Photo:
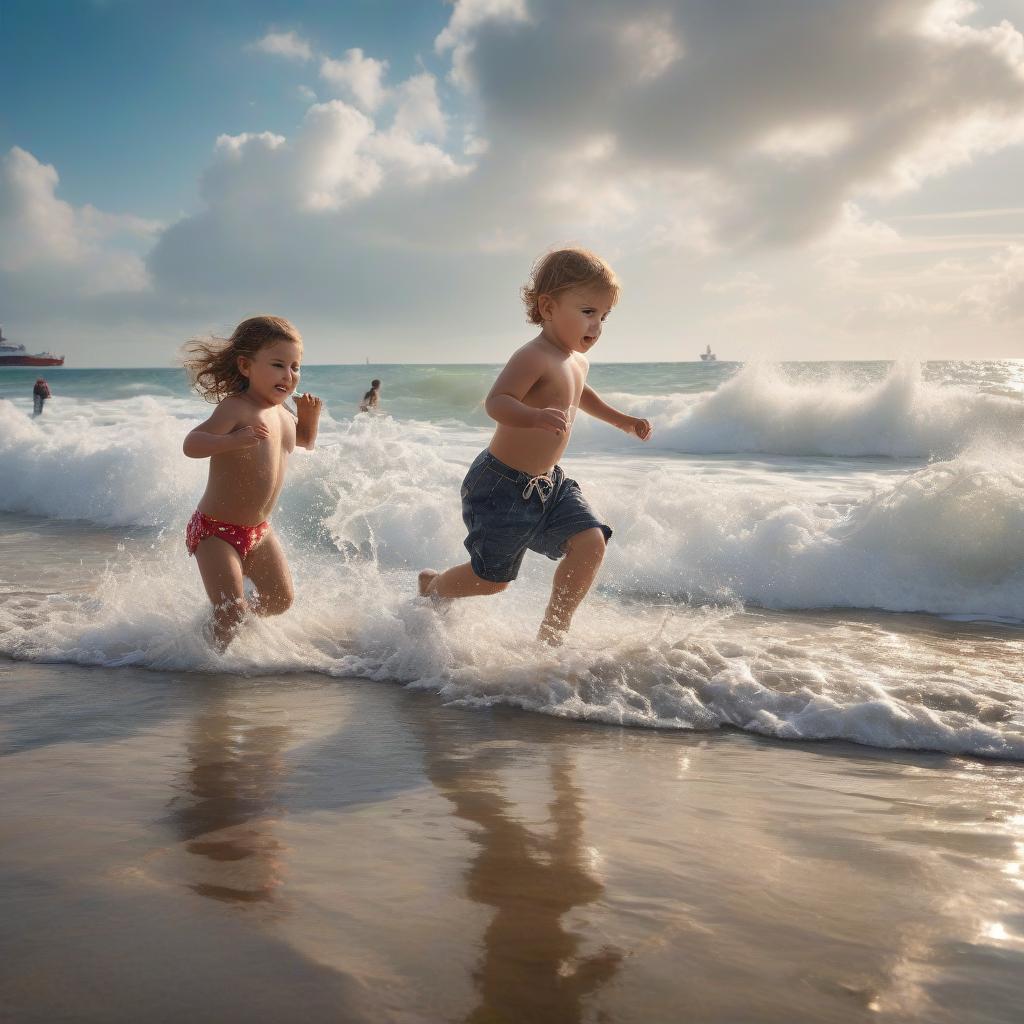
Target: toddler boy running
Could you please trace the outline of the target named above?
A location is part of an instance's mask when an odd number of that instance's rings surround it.
[[[580,409],[645,441],[651,435],[651,422],[622,413],[606,404],[586,383],[589,364],[585,354],[598,342],[604,322],[619,296],[619,284],[611,268],[593,252],[574,248],[550,252],[539,260],[523,293],[529,321],[542,327],[539,335],[514,353],[492,387],[484,406],[498,425],[490,443],[469,468],[461,490],[470,561],[440,573],[426,569],[419,574],[419,593],[441,599],[500,593],[517,575],[527,548],[561,562],[554,575],[552,593],[538,635],[548,643],[559,644],[570,626],[572,616],[594,581],[612,530],[593,511],[576,483],[557,464],[568,443],[576,410]]]

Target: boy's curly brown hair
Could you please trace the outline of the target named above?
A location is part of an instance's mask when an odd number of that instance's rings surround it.
[[[537,325],[544,323],[537,304],[541,295],[553,296],[572,288],[594,285],[603,286],[612,292],[614,304],[619,298],[620,286],[617,277],[609,265],[592,251],[579,247],[570,247],[550,251],[541,256],[535,263],[531,271],[530,280],[520,291],[526,308],[528,321]]]
[[[244,391],[249,384],[238,368],[238,358],[242,356],[252,358],[260,349],[279,340],[292,341],[302,344],[302,338],[298,331],[287,319],[266,315],[249,318],[241,322],[227,339],[212,337],[194,338],[183,347],[183,363],[192,384],[202,397],[211,403],[215,403],[230,395]]]

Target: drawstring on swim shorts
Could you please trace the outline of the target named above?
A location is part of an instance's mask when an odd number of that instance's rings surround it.
[[[529,500],[533,493],[536,492],[543,505],[554,490],[554,482],[549,474],[540,474],[529,479],[522,495],[524,500]]]

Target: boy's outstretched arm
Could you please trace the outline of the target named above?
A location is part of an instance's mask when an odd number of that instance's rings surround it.
[[[543,429],[558,434],[568,429],[567,411],[557,408],[537,409],[524,404],[523,399],[541,377],[547,364],[543,356],[529,345],[515,353],[498,376],[485,401],[485,410],[490,417],[500,424],[512,427]]]
[[[315,396],[305,392],[294,399],[297,413],[296,434],[296,444],[309,450],[314,449],[318,430],[319,419],[322,411],[322,400]]]
[[[653,429],[649,420],[632,416],[615,409],[603,401],[589,385],[585,385],[581,396],[579,405],[580,409],[590,415],[637,437],[642,440],[647,440]]]
[[[263,423],[235,428],[238,420],[229,405],[230,400],[226,400],[215,408],[210,417],[187,434],[183,444],[183,453],[189,458],[207,458],[214,455],[254,447],[269,435],[269,430]]]

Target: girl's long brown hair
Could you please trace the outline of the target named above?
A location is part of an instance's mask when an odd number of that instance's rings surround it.
[[[280,340],[302,343],[301,335],[287,319],[266,315],[249,318],[241,322],[227,339],[215,337],[194,338],[183,347],[183,363],[193,386],[208,402],[215,403],[230,395],[244,391],[249,383],[238,368],[238,356],[252,358],[261,348]]]

